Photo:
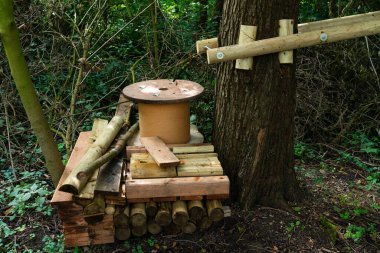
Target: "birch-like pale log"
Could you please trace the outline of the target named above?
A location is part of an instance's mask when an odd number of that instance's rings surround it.
[[[112,119],[99,137],[95,141],[90,147],[86,154],[82,158],[79,163],[73,170],[67,178],[62,185],[59,190],[66,192],[72,193],[77,195],[83,188],[94,171],[97,167],[93,169],[89,169],[89,164],[94,161],[101,157],[106,152],[124,124],[125,118],[121,116],[116,115]]]

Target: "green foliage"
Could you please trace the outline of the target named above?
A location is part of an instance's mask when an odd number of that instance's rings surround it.
[[[289,223],[286,227],[286,228],[288,235],[289,239],[291,237],[293,233],[297,231],[297,230],[302,231],[306,228],[305,227],[301,222],[300,220],[296,220],[296,221]]]
[[[346,229],[344,236],[347,240],[347,238],[353,239],[356,242],[360,241],[362,237],[366,234],[367,231],[366,228],[359,226],[353,225],[349,225]]]
[[[296,158],[303,159],[312,159],[316,158],[317,154],[315,150],[308,144],[304,142],[300,141],[302,142],[297,142],[294,147],[294,153]]]

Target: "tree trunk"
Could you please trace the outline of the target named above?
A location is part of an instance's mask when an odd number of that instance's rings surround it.
[[[54,184],[56,187],[58,183],[64,168],[58,148],[50,130],[48,122],[43,113],[38,97],[34,88],[32,82],[25,59],[22,52],[19,34],[13,16],[13,0],[0,0],[0,38],[3,43],[13,77],[19,94],[32,128],[36,136],[46,162],[46,166],[52,178]]]
[[[244,208],[248,208],[257,203],[282,208],[287,208],[286,200],[299,200],[301,195],[293,167],[294,163],[293,150],[294,122],[296,99],[295,65],[279,65],[278,53],[254,58],[254,66],[252,71],[237,70],[233,61],[226,62],[219,65],[217,74],[216,101],[213,140],[227,175],[231,178],[232,196],[243,204]],[[237,44],[239,35],[240,25],[258,25],[257,40],[278,36],[278,23],[280,19],[297,19],[298,9],[298,0],[278,0],[270,1],[256,0],[252,1],[244,0],[225,0],[224,9],[219,38],[221,46]]]

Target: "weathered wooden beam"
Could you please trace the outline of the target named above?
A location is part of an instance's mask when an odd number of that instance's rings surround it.
[[[229,180],[227,176],[210,176],[206,177],[185,177],[171,178],[126,180],[126,194],[128,201],[131,199],[136,199],[158,197],[172,197],[210,195],[222,195],[229,194]]]
[[[330,27],[326,29],[291,35],[266,39],[248,43],[243,45],[235,45],[207,50],[207,58],[209,64],[228,61],[232,60],[269,54],[289,50],[294,50],[294,49],[307,47],[315,45],[329,43],[355,38],[372,35],[380,33],[380,18],[379,20],[362,23],[357,23],[346,25]]]
[[[178,159],[170,150],[162,140],[158,137],[142,137],[140,138],[142,143],[145,147],[152,157],[160,167],[164,167],[175,166],[179,164],[179,160]]]

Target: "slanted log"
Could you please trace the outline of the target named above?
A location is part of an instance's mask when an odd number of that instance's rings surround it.
[[[147,224],[145,224],[141,226],[132,227],[132,230],[131,231],[134,236],[139,237],[140,237],[146,234],[147,232]]]
[[[186,202],[181,200],[180,200],[173,202],[172,211],[173,209],[172,215],[172,219],[174,224],[181,226],[182,226],[186,225],[189,219],[189,217]]]
[[[115,238],[121,241],[124,241],[130,238],[131,233],[131,229],[128,227],[118,227],[120,228],[115,228]]]
[[[153,201],[148,201],[150,202],[146,203],[146,214],[150,217],[155,217],[157,213],[158,209],[157,203]]]
[[[148,221],[147,227],[149,232],[150,233],[154,235],[158,234],[162,231],[162,227],[152,218],[151,217]]]
[[[140,227],[146,224],[147,218],[145,208],[145,203],[136,203],[131,206],[130,218],[131,216],[131,225],[134,227]]]
[[[215,222],[222,220],[224,217],[224,213],[221,202],[218,200],[210,200],[206,201],[207,212],[210,219]]]
[[[170,202],[162,202],[159,204],[159,208],[155,218],[155,221],[161,226],[168,226],[172,221],[171,210],[171,206]]]
[[[206,212],[204,207],[202,203],[202,201],[196,200],[194,201],[188,201],[188,210],[190,219],[194,221],[198,221],[202,219],[202,217],[206,215]]]
[[[195,221],[190,220],[181,228],[183,233],[189,234],[193,234],[196,230],[196,226]]]
[[[90,147],[82,158],[79,163],[71,172],[59,189],[62,191],[72,193],[77,195],[83,188],[96,169],[100,168],[103,165],[117,156],[120,152],[124,151],[127,141],[138,128],[138,122],[128,130],[120,131],[123,126],[129,124],[129,120],[131,109],[133,104],[129,102],[124,103],[125,98],[121,97],[120,101],[124,102],[117,107],[116,114],[102,132],[102,133]],[[113,148],[107,151],[113,141],[119,132],[120,132],[118,140]]]
[[[114,220],[113,218],[114,226],[117,227],[121,228],[125,228],[129,227],[130,214],[129,207],[129,206],[124,207],[120,207],[116,208],[114,215]]]

